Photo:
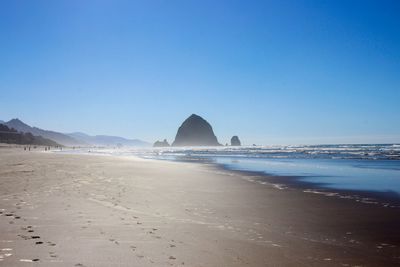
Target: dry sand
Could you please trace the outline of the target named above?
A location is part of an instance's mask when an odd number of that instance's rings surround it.
[[[0,266],[338,266],[395,266],[400,263],[400,213],[398,209],[305,193],[295,189],[280,190],[268,183],[264,185],[251,182],[242,174],[219,170],[207,165],[99,156],[75,155],[24,151],[20,148],[3,148],[0,152]]]

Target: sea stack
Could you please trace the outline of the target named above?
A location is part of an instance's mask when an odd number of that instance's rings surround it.
[[[167,140],[165,139],[162,141],[156,141],[153,145],[153,147],[168,147],[170,146]]]
[[[239,136],[233,136],[231,139],[231,146],[241,146],[241,143],[238,137]]]
[[[175,140],[172,144],[172,146],[220,146],[211,126],[208,122],[201,117],[195,114],[193,114],[185,120],[179,128],[177,132]]]

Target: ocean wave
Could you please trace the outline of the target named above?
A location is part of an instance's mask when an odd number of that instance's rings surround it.
[[[310,158],[333,159],[352,159],[375,160],[400,160],[400,145],[396,144],[389,144],[387,145],[318,145],[296,146],[271,146],[249,147],[201,147],[173,148],[150,150],[143,153],[150,154],[169,156],[194,156],[201,157],[206,156],[221,157],[230,156],[228,157],[247,158]]]

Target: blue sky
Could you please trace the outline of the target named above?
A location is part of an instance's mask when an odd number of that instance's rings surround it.
[[[239,135],[245,144],[350,143],[400,142],[400,1],[189,1],[49,1],[0,1],[0,119],[6,120],[17,117],[32,125],[63,132],[82,131],[91,134],[110,134],[152,141],[165,138],[172,141],[181,122],[192,113],[200,114],[211,123],[220,141],[224,143],[233,135]]]

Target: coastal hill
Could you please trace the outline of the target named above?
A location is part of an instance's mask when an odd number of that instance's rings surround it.
[[[66,146],[129,146],[141,147],[150,146],[151,144],[141,140],[137,139],[127,139],[122,137],[114,136],[101,135],[91,136],[84,133],[74,133],[66,134],[58,132],[46,130],[31,126],[25,123],[18,119],[14,119],[2,123],[5,125],[16,130],[16,131],[26,133],[30,133],[35,136],[41,136],[48,139],[52,140],[57,143]]]
[[[172,146],[220,146],[220,145],[216,137],[210,124],[204,119],[196,114],[193,114],[185,120],[179,128],[177,132],[175,140],[172,144]]]
[[[75,139],[67,135],[58,132],[45,130],[36,127],[32,127],[18,119],[13,119],[9,121],[4,123],[4,125],[9,126],[7,127],[12,128],[20,132],[26,133],[30,133],[33,135],[37,136],[41,136],[45,138],[50,139],[62,145],[69,146],[86,145],[86,144]]]
[[[91,136],[84,133],[76,132],[74,133],[67,134],[67,135],[81,142],[82,142],[86,143],[90,145],[101,146],[121,146],[142,147],[146,147],[151,146],[151,144],[141,140],[137,139],[129,139],[117,136],[99,135]]]
[[[59,144],[49,139],[44,138],[41,136],[34,136],[34,135],[30,133],[26,133],[18,132],[18,131],[3,124],[0,124],[0,143],[17,144],[37,145],[50,146],[60,146]]]

